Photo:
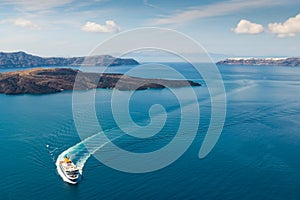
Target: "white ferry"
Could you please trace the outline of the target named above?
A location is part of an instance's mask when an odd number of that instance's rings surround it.
[[[78,167],[66,156],[64,159],[59,162],[59,166],[64,175],[71,183],[75,184],[79,181],[79,177],[80,175]]]

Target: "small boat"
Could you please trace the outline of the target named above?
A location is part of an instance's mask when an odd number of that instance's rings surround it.
[[[79,180],[79,177],[80,175],[78,167],[66,156],[64,159],[59,162],[59,166],[64,175],[72,184],[76,184]]]

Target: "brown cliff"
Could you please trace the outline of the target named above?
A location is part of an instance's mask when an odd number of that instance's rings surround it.
[[[136,89],[141,90],[159,88],[171,87],[175,88],[179,87],[196,86],[200,86],[201,84],[190,81],[174,80],[152,79],[147,79],[127,76],[122,74],[108,74],[90,73],[86,73],[76,70],[65,68],[53,68],[49,69],[41,68],[37,68],[29,70],[12,72],[8,72],[0,74],[0,93],[9,94],[43,94],[60,92],[64,90],[82,90],[96,88],[107,88],[111,89],[115,88],[121,90],[134,90]],[[75,88],[74,86],[76,76],[80,78],[76,80]]]

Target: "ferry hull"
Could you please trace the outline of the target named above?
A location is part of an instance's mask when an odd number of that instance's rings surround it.
[[[60,166],[60,171],[62,172],[65,177],[66,178],[70,181],[68,182],[72,184],[77,184],[79,180],[79,176],[80,176],[79,174],[77,178],[71,178],[71,177],[67,175],[65,171],[61,165],[60,163],[59,168]]]

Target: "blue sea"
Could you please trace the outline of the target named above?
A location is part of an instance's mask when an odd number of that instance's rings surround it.
[[[59,200],[90,199],[247,199],[300,200],[300,92],[300,68],[286,67],[251,66],[218,66],[222,77],[227,95],[227,109],[225,123],[222,133],[215,147],[204,159],[199,159],[198,154],[209,125],[211,110],[210,97],[204,80],[196,75],[186,63],[168,63],[166,64],[179,71],[191,80],[201,83],[201,87],[194,88],[200,108],[200,115],[198,132],[191,145],[181,157],[166,167],[153,172],[143,173],[127,173],[110,168],[98,160],[89,152],[81,145],[85,135],[78,135],[72,112],[72,92],[66,91],[57,94],[37,95],[0,95],[0,153],[1,157],[0,172],[0,200],[21,199],[55,199]],[[180,104],[169,89],[153,89],[135,92],[130,103],[131,118],[136,124],[146,125],[150,122],[149,109],[154,104],[162,104],[168,115],[167,123],[158,135],[147,139],[138,139],[122,135],[115,122],[110,108],[111,104],[110,100],[113,90],[97,88],[95,102],[96,114],[107,137],[115,138],[116,145],[128,151],[139,153],[158,150],[172,141],[179,125],[180,113]],[[74,162],[82,165],[82,179],[77,186],[64,182],[57,172],[56,161],[66,151],[71,154]],[[109,73],[125,73],[131,66],[110,67]],[[86,128],[86,138],[99,133],[93,126]],[[160,71],[150,70],[145,76],[154,78],[160,75]],[[186,88],[179,88],[175,91],[184,94]],[[14,69],[7,70],[1,69],[0,72],[18,70]],[[103,145],[96,150],[101,151]],[[181,137],[182,142],[186,139]]]

